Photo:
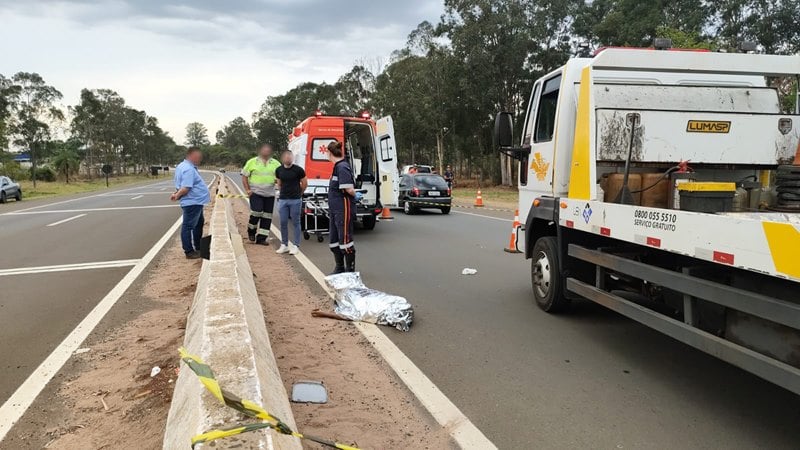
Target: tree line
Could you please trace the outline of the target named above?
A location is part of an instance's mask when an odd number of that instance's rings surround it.
[[[444,0],[444,14],[435,22],[424,21],[409,33],[405,47],[395,50],[387,61],[362,61],[332,83],[303,82],[283,94],[267,97],[260,108],[247,119],[238,116],[214,134],[213,145],[207,128],[199,122],[188,124],[183,144],[203,146],[209,165],[240,165],[253,153],[258,143],[271,142],[281,150],[296,123],[319,110],[327,114],[356,115],[365,110],[377,116],[393,115],[400,163],[430,164],[439,167],[451,164],[461,177],[474,177],[509,185],[514,181],[513,161],[491,150],[493,116],[499,111],[509,111],[521,119],[534,81],[582,51],[581,43],[589,43],[592,48],[604,46],[650,46],[656,37],[670,37],[676,47],[709,49],[715,51],[736,51],[742,41],[754,41],[763,53],[794,54],[800,50],[800,27],[795,26],[800,15],[800,0],[522,0]],[[57,107],[63,95],[35,73],[20,72],[8,78],[0,75],[0,150],[14,144],[30,153],[34,167],[46,159],[62,176],[72,174],[80,163],[92,176],[106,163],[119,172],[146,170],[147,165],[173,163],[180,159],[183,148],[161,129],[156,118],[129,106],[118,93],[105,89],[83,89],[78,104],[64,109]],[[54,139],[54,128],[64,127],[65,140]],[[778,87],[788,94],[797,87],[785,82]],[[10,154],[0,151],[0,163]]]
[[[53,181],[57,174],[69,182],[71,176],[81,172],[90,177],[99,175],[101,166],[110,165],[116,173],[139,173],[147,170],[148,166],[172,163],[181,155],[181,149],[168,134],[161,129],[156,118],[143,111],[130,107],[117,92],[106,89],[82,89],[78,104],[64,108],[58,103],[64,97],[58,89],[50,85],[37,73],[20,72],[8,77],[0,74],[0,171],[14,178],[25,179]],[[26,172],[12,162],[12,154],[6,150],[12,144],[29,155],[32,168]]]
[[[282,147],[295,124],[319,110],[327,114],[357,114],[365,109],[376,115],[393,115],[401,163],[453,165],[461,176],[479,177],[508,185],[513,183],[514,168],[511,160],[491,151],[493,116],[497,111],[511,111],[519,118],[525,110],[533,82],[577,54],[585,42],[595,49],[604,46],[650,47],[656,37],[672,38],[675,47],[694,48],[734,52],[744,40],[757,43],[761,52],[773,54],[794,54],[800,50],[800,0],[593,0],[445,0],[445,14],[437,22],[424,22],[409,33],[406,45],[393,53],[387,63],[359,63],[332,84],[305,82],[280,95],[267,97],[259,111],[253,113],[248,134],[245,120],[239,117],[218,134],[216,153],[228,162],[238,158],[238,149],[253,142],[272,142]]]

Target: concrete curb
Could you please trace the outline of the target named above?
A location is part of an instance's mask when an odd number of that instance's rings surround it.
[[[203,262],[193,303],[187,321],[184,345],[190,353],[200,356],[211,366],[220,384],[224,389],[262,406],[295,430],[296,425],[271,347],[252,272],[228,202],[216,201],[210,222],[211,239],[211,259]],[[165,450],[189,449],[192,436],[207,431],[252,422],[233,410],[221,404],[207,392],[192,372],[183,366],[177,379],[166,427],[163,446]],[[214,448],[255,448],[283,450],[300,450],[302,447],[298,438],[278,434],[268,429],[227,438],[214,443]],[[219,193],[228,193],[224,176],[220,180]]]

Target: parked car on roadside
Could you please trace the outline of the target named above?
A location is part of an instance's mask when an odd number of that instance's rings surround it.
[[[6,203],[8,199],[14,198],[17,202],[22,200],[22,190],[19,184],[14,182],[9,178],[5,176],[0,176],[0,203]]]
[[[399,206],[401,206],[406,214],[414,214],[421,209],[439,209],[444,214],[450,214],[452,203],[451,190],[442,176],[428,173],[418,173],[416,174],[406,174],[401,177],[399,188]]]

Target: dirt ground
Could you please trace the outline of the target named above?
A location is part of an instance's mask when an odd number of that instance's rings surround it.
[[[192,301],[201,264],[200,260],[186,260],[177,234],[165,247],[151,266],[118,302],[98,327],[59,373],[0,445],[1,450],[50,449],[78,450],[135,448],[160,450],[179,360],[176,351],[182,345],[187,314]],[[157,365],[162,371],[152,378],[151,371]]]
[[[299,431],[367,449],[443,449],[454,448],[446,431],[433,420],[369,343],[351,323],[310,316],[313,309],[332,310],[332,301],[319,289],[313,289],[300,280],[292,264],[292,256],[275,254],[275,245],[264,247],[247,244],[246,248],[264,310],[272,345],[287,392],[295,381],[310,380],[322,381],[328,390],[329,400],[328,404],[291,404]],[[246,236],[247,209],[241,201],[234,202],[241,235]],[[319,449],[317,444],[307,444],[304,448]]]

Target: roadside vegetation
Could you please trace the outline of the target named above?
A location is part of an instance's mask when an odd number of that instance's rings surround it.
[[[69,183],[58,181],[37,181],[37,185],[34,189],[32,181],[28,180],[20,181],[24,199],[44,198],[65,195],[85,193],[106,189],[106,183],[105,178],[97,178],[90,180],[74,180]],[[124,175],[109,178],[109,186],[111,188],[140,182],[151,181],[155,178],[145,175]],[[169,196],[165,193],[165,197]]]
[[[113,89],[83,88],[77,104],[61,109],[62,93],[36,73],[22,72],[0,78],[0,172],[16,179],[49,180],[49,173],[66,182],[78,174],[98,176],[103,165],[110,166],[115,174],[145,173],[152,166],[172,165],[180,161],[186,145],[202,146],[210,166],[241,166],[260,142],[270,142],[283,149],[296,122],[316,113],[354,115],[367,111],[376,116],[393,115],[400,164],[433,164],[440,172],[449,164],[455,169],[457,179],[480,181],[482,185],[514,186],[518,164],[492,150],[493,116],[500,111],[512,112],[519,120],[515,127],[519,134],[533,82],[577,55],[591,55],[593,50],[606,46],[650,47],[655,37],[670,37],[675,47],[735,52],[743,41],[756,42],[761,53],[790,54],[800,52],[799,2],[795,0],[657,0],[646,2],[631,0],[444,0],[445,14],[433,22],[424,21],[409,33],[406,45],[394,51],[389,59],[362,59],[333,83],[303,82],[283,94],[267,96],[260,108],[248,116],[236,117],[215,133],[198,121],[187,124],[185,136],[172,137],[161,129],[157,118],[131,106]],[[14,176],[11,150],[29,156],[30,176]],[[776,79],[771,81],[788,104],[797,88],[794,80]]]

